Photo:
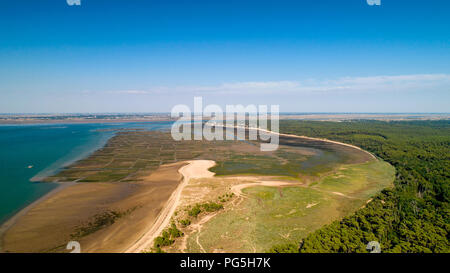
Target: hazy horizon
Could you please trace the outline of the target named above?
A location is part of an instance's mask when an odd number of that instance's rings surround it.
[[[112,115],[116,114],[120,115],[133,114],[143,115],[150,114],[170,114],[170,112],[48,112],[22,113],[16,112],[18,113],[8,113],[0,113],[0,115],[90,115]],[[394,115],[405,114],[411,115],[418,114],[428,115],[429,114],[450,114],[450,112],[280,112],[281,115],[300,114],[328,114],[330,115],[335,114],[339,115],[340,114],[360,114],[373,115],[382,114],[386,115],[390,114]]]
[[[321,115],[319,114],[328,115],[383,115],[450,115],[450,112],[280,112],[279,115]],[[24,113],[0,113],[0,115],[4,116],[13,115],[72,115],[168,115],[172,112],[57,112],[53,112],[44,113],[46,112]]]

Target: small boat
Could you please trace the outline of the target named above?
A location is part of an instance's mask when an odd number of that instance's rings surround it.
[[[34,167],[33,165],[30,165],[26,168],[30,169]]]

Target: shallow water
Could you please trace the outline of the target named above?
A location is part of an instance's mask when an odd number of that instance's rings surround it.
[[[115,132],[109,129],[136,128],[151,130],[157,130],[170,128],[172,122],[148,122],[146,123],[125,123],[83,124],[58,124],[36,125],[14,125],[0,126],[0,223],[4,221],[24,207],[54,189],[58,185],[51,183],[30,182],[40,180],[45,176],[53,174],[63,167],[90,154],[104,145]]]

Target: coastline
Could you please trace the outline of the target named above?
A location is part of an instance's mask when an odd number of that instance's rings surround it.
[[[151,227],[160,213],[170,196],[181,182],[182,178],[178,171],[183,164],[179,162],[162,166],[151,174],[143,178],[142,182],[119,183],[111,182],[86,183],[68,182],[61,182],[61,185],[25,208],[8,220],[2,231],[1,252],[8,252],[17,253],[66,252],[65,245],[72,240],[76,240],[81,244],[83,253],[99,252],[104,253],[123,253]],[[98,216],[107,215],[111,212],[121,215],[108,225],[104,226],[92,233],[83,234],[79,237],[75,237],[78,230],[88,227]]]
[[[90,133],[91,129],[76,129],[77,136],[75,137],[74,131],[68,126],[63,126],[59,127],[51,127],[55,130],[46,130],[40,132],[53,132],[57,130],[61,140],[56,144],[51,141],[43,142],[43,134],[38,134],[38,139],[27,142],[26,149],[20,149],[22,144],[13,143],[21,151],[29,150],[32,156],[22,153],[20,157],[29,162],[21,163],[28,167],[26,171],[17,171],[10,174],[7,169],[4,171],[3,186],[15,189],[15,183],[21,183],[26,184],[26,190],[39,193],[27,198],[23,198],[18,194],[15,195],[15,202],[11,209],[2,214],[0,225],[0,237],[5,228],[4,225],[19,214],[25,210],[46,198],[55,191],[60,191],[60,187],[70,182],[58,181],[45,181],[46,178],[58,173],[66,167],[71,165],[89,156],[106,145],[110,138],[114,136],[114,132],[106,132]],[[37,124],[33,125],[25,124],[16,124],[15,126],[19,127],[23,126],[23,131],[30,132],[46,129],[45,125]],[[37,152],[33,152],[33,146],[37,145]],[[0,127],[5,126],[10,126],[14,127],[14,125],[0,125]],[[48,134],[49,138],[52,139],[52,134]],[[13,128],[13,133],[17,130]],[[65,130],[68,132],[61,134]],[[64,137],[69,135],[69,139]],[[46,149],[51,149],[48,153]],[[5,131],[9,132],[10,128]],[[25,195],[29,193],[25,191]],[[47,190],[40,190],[42,188]]]
[[[0,120],[0,126],[12,126],[17,125],[15,126],[26,125],[49,125],[56,124],[60,125],[69,124],[93,124],[100,123],[98,124],[109,123],[141,123],[162,122],[166,122],[175,121],[174,119],[166,118],[156,119],[81,119],[71,120],[67,119],[53,120],[40,119],[20,120]]]
[[[190,160],[177,162],[176,164],[184,164],[189,163],[189,165],[185,165],[177,169],[177,172],[182,175],[183,179],[171,194],[158,213],[156,218],[151,222],[151,226],[147,224],[143,234],[137,234],[138,238],[134,241],[133,245],[125,249],[124,252],[139,252],[143,251],[152,245],[154,239],[161,233],[163,229],[167,227],[176,208],[182,191],[191,178],[198,178],[199,173],[193,172],[184,172],[190,167],[195,169],[194,167],[196,160]],[[3,243],[4,235],[10,228],[14,226],[21,217],[25,215],[31,210],[44,202],[58,193],[69,187],[81,183],[73,182],[55,182],[59,184],[57,187],[19,211],[4,223],[0,228],[0,252],[3,252]],[[370,153],[356,146],[331,140],[286,134],[282,134],[257,128],[244,128],[246,129],[267,131],[267,133],[276,134],[287,137],[300,138],[326,142],[350,147],[369,154],[375,159],[377,158]],[[95,247],[88,250],[99,251]],[[208,167],[206,170],[213,166],[215,163],[213,165]]]
[[[297,138],[301,138],[305,139],[321,141],[331,143],[340,145],[356,149],[365,153],[369,154],[373,159],[377,159],[377,157],[371,153],[357,146],[341,142],[330,140],[322,138],[317,138],[305,136],[301,136],[290,134],[281,134],[279,133],[280,136],[292,137]],[[267,131],[273,133],[275,132]]]
[[[266,129],[250,127],[235,126],[231,126],[221,125],[214,124],[214,126],[217,126],[225,128],[243,129],[248,130],[253,130],[262,131],[271,134],[287,137],[305,139],[330,143],[344,146],[359,150],[370,155],[373,159],[377,159],[377,157],[371,153],[357,146],[341,142],[331,140],[322,138],[316,138],[312,137],[295,135],[291,134],[287,134],[276,132],[271,131]]]
[[[89,157],[98,150],[103,148],[108,142],[113,136],[114,138],[115,133],[110,134],[103,134],[99,139],[92,143],[87,147],[83,147],[85,144],[80,147],[85,148],[80,151],[76,151],[77,147],[71,151],[66,155],[60,158],[53,163],[36,174],[30,178],[30,182],[40,182],[45,181],[45,179],[59,172],[63,169],[76,163],[76,162]],[[47,181],[43,183],[48,183]]]
[[[103,134],[102,136],[86,149],[81,150],[77,147],[68,154],[58,159],[53,163],[39,172],[29,179],[29,183],[37,183],[54,184],[56,186],[37,198],[26,203],[10,215],[0,222],[0,253],[4,253],[4,238],[6,233],[24,216],[33,209],[40,205],[44,202],[58,194],[79,183],[76,181],[63,182],[65,181],[44,182],[45,178],[59,172],[63,168],[74,164],[78,161],[87,158],[95,152],[105,146],[112,137],[114,137],[115,133],[111,133]],[[146,121],[146,122],[135,120],[129,122],[153,123],[164,122],[164,120]],[[29,125],[34,126],[45,125],[41,123],[31,124],[19,124],[15,123],[10,125],[25,126]],[[92,121],[86,123],[98,123],[98,121]],[[7,126],[11,124],[0,124],[0,126]],[[62,122],[65,124],[79,124],[77,123],[72,123]],[[104,124],[104,120],[101,120],[99,124]],[[111,120],[111,123],[118,121],[116,120]],[[52,124],[56,124],[61,122],[50,123]]]
[[[48,164],[37,173],[27,179],[27,182],[33,184],[37,183],[48,184],[59,184],[54,188],[52,188],[47,191],[24,203],[20,206],[17,206],[14,211],[4,217],[0,223],[0,238],[5,229],[3,226],[12,219],[17,217],[18,214],[23,213],[23,210],[30,209],[27,207],[35,205],[46,198],[56,190],[59,191],[61,186],[72,182],[56,181],[45,181],[45,179],[58,173],[65,168],[72,165],[81,160],[87,158],[107,144],[110,139],[114,137],[119,129],[115,129],[100,131],[103,129],[99,129],[100,134],[98,138],[92,138],[87,141],[83,141],[78,144],[68,152],[62,156],[55,158],[53,162]],[[44,123],[22,124],[3,124],[0,119],[0,126],[42,126],[60,123],[63,125],[73,125],[80,124],[82,123],[62,122],[58,122],[43,124]],[[157,124],[160,122],[164,123],[165,121],[161,120],[149,121],[144,122],[136,120],[130,120],[130,122],[139,122],[143,124]],[[110,120],[110,122],[103,123],[104,120],[99,120],[100,124],[96,119],[96,121],[86,122],[89,123],[102,125],[103,124],[108,125],[113,123],[117,120]],[[124,128],[126,128],[127,124],[123,124]]]
[[[209,168],[215,166],[216,162],[209,160],[191,160],[186,162],[188,164],[181,167],[178,171],[183,177],[183,179],[164,206],[151,228],[130,247],[126,251],[126,253],[139,253],[150,247],[156,237],[160,235],[163,230],[167,227],[175,211],[179,204],[180,198],[183,190],[191,178],[202,178],[214,176],[214,173],[208,171]]]
[[[0,226],[0,253],[3,253],[3,238],[5,234],[11,227],[15,225],[20,218],[26,214],[32,209],[43,202],[56,194],[61,191],[67,188],[76,184],[78,182],[42,182],[47,183],[57,184],[56,187],[37,199],[32,202],[21,209],[16,213],[9,218],[4,221]]]

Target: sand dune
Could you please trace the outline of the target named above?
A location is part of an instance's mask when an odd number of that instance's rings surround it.
[[[183,176],[183,180],[172,194],[164,207],[161,211],[152,227],[136,242],[131,247],[127,249],[126,253],[139,253],[152,247],[154,239],[170,224],[171,218],[179,204],[182,191],[191,178],[209,178],[214,176],[214,173],[207,170],[217,164],[210,160],[193,160],[186,162],[190,164],[184,166],[179,169],[179,173]]]

